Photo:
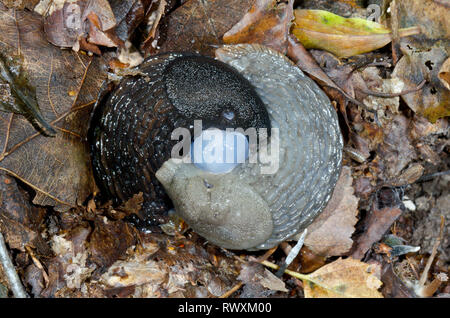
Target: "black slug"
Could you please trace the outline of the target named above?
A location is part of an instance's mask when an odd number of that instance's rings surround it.
[[[170,156],[172,148],[177,142],[170,139],[175,128],[182,127],[190,129],[193,137],[194,120],[202,120],[203,130],[212,127],[221,129],[230,128],[270,128],[270,122],[266,108],[250,83],[238,72],[227,64],[208,57],[190,53],[165,53],[148,58],[139,67],[136,75],[124,77],[112,91],[97,102],[90,124],[89,135],[94,176],[104,198],[112,199],[115,205],[125,201],[137,193],[144,192],[144,202],[141,220],[134,220],[142,227],[156,225],[166,221],[165,217],[172,204],[159,181],[155,178],[155,173]]]

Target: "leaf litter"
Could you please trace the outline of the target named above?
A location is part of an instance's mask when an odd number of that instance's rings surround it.
[[[438,2],[420,4],[403,0],[391,15],[384,11],[378,30],[385,38],[385,44],[353,45],[358,55],[338,53],[336,45],[327,40],[327,46],[303,46],[294,36],[299,25],[309,25],[319,29],[329,26],[330,20],[320,26],[320,19],[302,20],[301,12],[328,18],[336,14],[350,18],[366,18],[367,9],[344,1],[305,1],[302,8],[294,8],[294,1],[259,0],[255,1],[222,0],[211,2],[192,0],[180,4],[173,1],[91,1],[25,2],[19,6],[6,1],[1,4],[0,53],[16,55],[31,86],[36,88],[36,100],[43,117],[56,131],[56,138],[49,139],[38,132],[19,114],[1,113],[0,140],[0,228],[10,249],[18,252],[14,260],[28,292],[35,297],[402,297],[444,295],[449,256],[448,227],[449,136],[447,112],[448,74],[447,28],[428,6],[440,6]],[[193,232],[174,225],[164,234],[146,234],[138,232],[123,218],[140,210],[143,194],[138,194],[120,207],[97,206],[93,197],[97,190],[93,182],[84,138],[90,112],[109,69],[119,73],[139,64],[144,56],[172,50],[194,51],[213,56],[217,45],[242,42],[266,44],[288,56],[326,91],[340,116],[346,147],[341,177],[326,211],[310,226],[303,248],[281,278],[269,269],[279,269],[293,245],[287,242],[259,257],[259,253],[226,251],[209,244]],[[401,37],[400,28],[414,28],[425,24],[433,26],[414,36]],[[81,28],[68,28],[61,19],[68,13],[79,14],[73,19]],[[399,52],[386,45],[390,28]],[[339,31],[351,41],[356,31],[344,28]],[[0,270],[0,288],[9,286]],[[360,29],[373,24],[358,20]]]

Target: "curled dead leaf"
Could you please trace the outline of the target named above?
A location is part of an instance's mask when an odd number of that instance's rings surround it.
[[[377,290],[381,287],[382,283],[375,274],[375,269],[373,266],[351,258],[343,259],[339,259],[322,267],[311,274],[307,276],[312,280],[304,283],[305,298],[355,298],[381,298],[384,296]]]
[[[437,119],[450,116],[450,92],[444,85],[438,75],[443,64],[447,57],[446,49],[438,46],[434,46],[426,50],[421,50],[409,43],[402,43],[401,48],[404,55],[396,65],[392,76],[400,78],[405,84],[405,89],[415,88],[421,81],[428,80],[421,90],[402,95],[402,98],[413,111],[424,116],[430,121],[434,123]]]
[[[347,57],[363,53],[369,52],[382,47],[391,42],[392,38],[391,31],[382,25],[371,21],[359,18],[344,18],[330,12],[321,10],[306,10],[298,9],[294,11],[295,19],[292,30],[292,32],[307,49],[313,48],[326,50],[334,54],[339,57]],[[405,29],[399,30],[399,36],[402,37],[420,33],[418,26]]]
[[[286,3],[273,0],[257,0],[252,7],[236,25],[223,35],[223,39],[226,44],[251,43],[256,43],[268,46],[283,53],[287,52],[289,31],[293,17],[293,0],[290,0]]]

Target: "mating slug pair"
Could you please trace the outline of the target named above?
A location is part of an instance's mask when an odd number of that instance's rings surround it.
[[[286,57],[269,48],[257,45],[224,46],[216,51],[216,59],[188,53],[165,53],[148,58],[139,67],[139,75],[124,77],[115,89],[98,103],[90,127],[90,139],[94,174],[103,194],[119,203],[139,192],[144,194],[143,216],[152,224],[163,223],[168,210],[173,206],[177,214],[188,223],[191,228],[210,242],[229,249],[268,249],[296,235],[310,224],[323,210],[331,195],[340,173],[343,143],[336,114],[324,92]],[[248,161],[233,165],[231,171],[220,170],[220,165],[206,167],[171,158],[173,147],[180,141],[171,139],[172,132],[177,128],[183,127],[190,131],[194,142],[194,120],[202,120],[202,129],[255,128],[258,132],[264,127],[268,132],[267,149],[275,151],[278,168],[270,173],[261,173],[267,163]],[[257,147],[263,147],[262,143],[258,141]]]

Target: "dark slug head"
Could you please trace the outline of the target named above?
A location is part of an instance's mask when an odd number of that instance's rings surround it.
[[[211,58],[195,55],[178,57],[168,65],[165,72],[165,82],[168,98],[179,113],[189,119],[202,119],[203,129],[214,127],[221,129],[230,128],[270,128],[270,121],[266,108],[250,83],[238,72],[228,65]]]

